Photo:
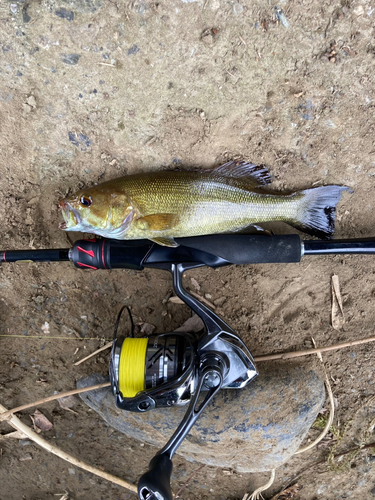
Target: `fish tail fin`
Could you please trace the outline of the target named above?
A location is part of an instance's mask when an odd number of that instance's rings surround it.
[[[340,199],[342,192],[347,190],[351,192],[350,188],[345,186],[329,185],[308,189],[300,192],[296,195],[301,197],[298,204],[296,221],[290,222],[292,226],[301,231],[316,237],[324,239],[328,239],[332,238],[334,232],[335,226],[336,206]]]

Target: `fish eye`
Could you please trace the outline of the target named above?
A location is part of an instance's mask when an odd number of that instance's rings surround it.
[[[87,207],[91,205],[92,204],[92,200],[91,197],[83,196],[80,199],[80,201],[81,205]]]

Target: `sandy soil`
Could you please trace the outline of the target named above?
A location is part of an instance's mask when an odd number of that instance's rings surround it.
[[[0,5],[0,170],[1,174],[0,231],[3,249],[64,248],[72,246],[66,234],[57,229],[61,218],[56,202],[64,195],[80,187],[128,173],[176,166],[211,167],[227,159],[242,158],[268,165],[277,189],[294,189],[329,183],[349,185],[355,192],[344,197],[339,207],[336,237],[373,237],[375,155],[374,132],[375,5],[367,0],[316,2],[282,0],[276,4],[267,1],[187,0],[121,2],[98,0],[4,0]],[[75,368],[73,363],[102,344],[100,340],[79,340],[83,337],[109,339],[118,309],[126,301],[138,323],[148,321],[160,331],[171,331],[190,316],[187,307],[162,301],[173,290],[169,274],[161,271],[83,271],[66,264],[8,264],[0,268],[0,372],[1,402],[8,408],[74,387],[76,379],[94,372],[108,373],[107,353]],[[313,335],[319,346],[372,335],[375,318],[373,303],[375,288],[373,257],[310,257],[295,265],[243,266],[190,272],[185,283],[194,290],[191,276],[217,306],[217,310],[238,332],[254,355],[303,348]],[[375,494],[374,456],[372,448],[344,457],[332,468],[325,463],[331,449],[338,453],[373,441],[373,348],[369,345],[324,355],[336,402],[335,428],[320,448],[294,458],[278,472],[274,485],[264,496],[269,499],[304,468],[312,466],[297,480],[302,489],[295,498],[307,500],[322,499],[372,498]],[[26,441],[2,440],[0,444],[0,500],[50,500],[67,491],[74,500],[132,498],[126,491],[60,461]],[[40,408],[53,421],[53,429],[42,434],[62,448],[107,471],[135,482],[156,450],[115,432],[80,402],[71,413],[52,403]],[[269,474],[249,475],[205,467],[180,495],[185,499],[238,499],[269,479]],[[330,325],[330,281],[333,273],[340,277],[346,323],[339,332]],[[172,485],[174,492],[198,466],[176,457]],[[299,362],[319,368],[316,360],[303,358]],[[4,422],[0,427],[2,434],[11,430]],[[291,232],[287,226],[278,226],[278,232]],[[31,423],[27,410],[21,419]]]

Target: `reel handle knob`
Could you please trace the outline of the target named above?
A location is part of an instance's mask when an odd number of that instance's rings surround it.
[[[151,461],[149,465],[149,471],[142,475],[138,483],[138,494],[140,500],[173,500],[173,496],[170,485],[170,480],[173,466],[171,459],[165,454],[157,454]]]

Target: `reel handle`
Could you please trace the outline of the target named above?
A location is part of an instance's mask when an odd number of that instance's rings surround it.
[[[223,365],[215,359],[208,358],[202,363],[206,365],[200,372],[197,389],[191,401],[183,419],[174,433],[168,442],[164,447],[151,461],[149,465],[149,471],[144,474],[140,479],[138,483],[138,494],[140,500],[173,500],[173,496],[170,485],[170,481],[173,465],[171,459],[179,446],[190,430],[193,425],[204,409],[221,387],[223,382]],[[203,388],[203,384],[209,384],[211,387],[201,404],[197,407],[198,400]]]
[[[138,494],[140,500],[173,500],[173,495],[171,489],[170,482],[173,466],[172,461],[165,453],[154,456],[149,465],[149,471],[142,475],[138,483]]]

